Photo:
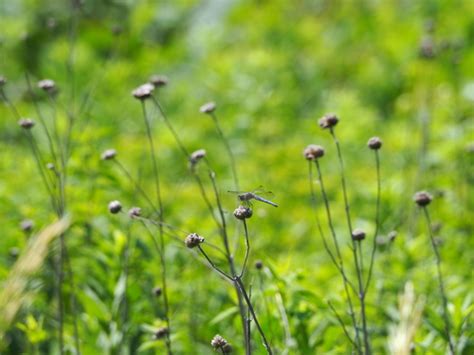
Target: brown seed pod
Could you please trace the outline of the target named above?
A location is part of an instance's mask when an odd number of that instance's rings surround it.
[[[309,144],[304,150],[303,153],[304,157],[308,160],[314,160],[324,156],[325,152],[323,147],[318,145],[313,144]]]
[[[424,191],[416,192],[413,198],[416,204],[421,207],[424,207],[430,204],[433,198],[432,197],[428,192]]]
[[[190,233],[185,239],[185,243],[186,247],[191,248],[193,248],[199,245],[204,242],[204,238],[200,236],[196,233]]]

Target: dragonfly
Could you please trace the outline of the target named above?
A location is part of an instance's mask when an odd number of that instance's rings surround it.
[[[242,202],[247,203],[245,204],[251,205],[251,200],[255,200],[271,205],[275,207],[279,206],[275,203],[269,200],[262,197],[260,196],[263,195],[272,195],[274,194],[270,191],[266,191],[261,187],[251,191],[245,192],[247,191],[227,191],[230,193],[237,194],[237,198]]]

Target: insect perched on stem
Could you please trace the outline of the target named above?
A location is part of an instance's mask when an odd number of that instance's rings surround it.
[[[237,196],[238,200],[250,206],[251,204],[250,200],[255,200],[271,205],[275,207],[278,207],[278,205],[271,201],[260,196],[261,195],[268,195],[273,196],[273,193],[270,191],[266,191],[261,187],[259,187],[259,188],[252,191],[247,192],[243,191],[227,191],[231,193],[237,194]]]

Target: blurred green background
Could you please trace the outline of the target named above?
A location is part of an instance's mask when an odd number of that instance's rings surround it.
[[[394,229],[398,232],[395,242],[379,245],[368,303],[369,326],[375,353],[386,353],[390,326],[398,321],[398,296],[407,281],[413,281],[416,294],[427,297],[423,317],[415,338],[416,353],[441,354],[445,352],[435,263],[424,220],[411,199],[416,190],[426,189],[436,197],[429,209],[440,241],[449,307],[461,354],[474,352],[472,313],[474,141],[474,1],[287,1],[283,0],[187,1],[14,1],[0,0],[0,74],[8,79],[4,91],[24,118],[36,116],[25,78],[27,72],[34,82],[49,77],[58,83],[60,107],[77,106],[87,97],[88,108],[75,126],[68,189],[68,207],[73,223],[67,237],[77,290],[82,353],[151,353],[163,351],[163,343],[151,340],[150,327],[159,325],[160,305],[151,292],[160,279],[159,261],[145,230],[125,217],[108,216],[107,203],[117,198],[127,207],[145,204],[128,180],[112,165],[100,160],[102,150],[116,148],[121,161],[152,195],[151,167],[140,104],[130,93],[153,74],[167,75],[170,84],[158,90],[158,98],[188,150],[204,148],[215,169],[231,229],[237,230],[236,241],[242,242],[242,231],[230,214],[238,202],[226,191],[233,188],[228,157],[209,117],[198,112],[201,105],[211,99],[217,103],[216,114],[235,154],[241,187],[249,190],[261,185],[273,191],[279,209],[256,203],[249,225],[252,246],[251,265],[260,258],[266,268],[247,274],[258,314],[279,354],[349,354],[351,349],[326,301],[330,300],[347,319],[341,280],[324,249],[315,225],[315,212],[327,226],[322,202],[318,199],[316,212],[311,205],[307,164],[301,152],[311,142],[327,148],[321,163],[340,237],[347,237],[336,151],[329,134],[318,127],[317,119],[329,111],[341,117],[336,132],[342,145],[354,226],[364,228],[373,240],[376,188],[375,161],[366,144],[371,136],[380,136],[384,143],[381,153],[382,190],[381,241]],[[233,344],[237,353],[244,353],[234,291],[182,244],[170,238],[167,249],[174,348],[178,354],[209,354],[211,338],[219,332]],[[6,278],[15,260],[11,252],[25,247],[28,239],[18,226],[23,219],[33,219],[35,232],[55,220],[33,159],[14,117],[6,105],[0,105],[0,213],[1,217],[0,282]],[[195,231],[217,245],[219,236],[172,135],[150,104],[162,181],[166,221],[184,231]],[[57,352],[54,314],[55,302],[49,281],[53,273],[45,266],[30,283],[28,301],[7,333],[3,354]],[[130,236],[131,246],[127,319],[123,320],[123,296],[120,291],[125,246]],[[287,311],[292,342],[284,337],[280,305]],[[73,351],[71,315],[67,314],[66,345]],[[53,114],[47,100],[36,98],[44,115]],[[255,331],[255,354],[264,353]],[[241,243],[236,255],[240,261],[244,251]],[[351,260],[348,241],[343,253]],[[47,144],[38,128],[39,143]],[[73,82],[68,71],[72,62]]]

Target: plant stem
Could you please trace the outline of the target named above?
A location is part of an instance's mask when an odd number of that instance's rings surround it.
[[[354,309],[348,286],[349,282],[345,274],[343,260],[341,255],[337,238],[336,234],[332,220],[331,212],[328,199],[325,188],[320,167],[318,160],[314,160],[316,165],[318,173],[318,177],[320,184],[320,188],[324,203],[329,227],[336,250],[336,254],[338,258],[339,262],[339,270],[343,279],[343,283],[350,314],[354,329],[357,346],[357,350],[360,355],[362,353],[358,326],[355,316]]]
[[[448,310],[448,302],[445,290],[444,282],[441,270],[441,257],[436,243],[432,231],[432,225],[429,213],[427,208],[423,206],[423,210],[428,228],[430,238],[431,242],[435,255],[436,259],[437,273],[439,288],[442,300],[443,308],[443,316],[446,336],[448,340],[449,349],[451,354],[454,355],[455,351],[454,345],[452,341],[450,327],[450,322]]]
[[[378,150],[375,150],[376,169],[377,179],[377,191],[376,204],[375,227],[370,262],[367,279],[364,291],[366,294],[370,284],[373,268],[376,250],[376,240],[377,236],[380,226],[380,205],[381,189],[380,166],[380,161],[379,157]]]
[[[250,246],[248,232],[247,224],[245,219],[243,220],[242,221],[244,226],[245,238],[245,243],[246,247],[244,260],[241,272],[239,276],[239,278],[242,278],[245,272],[247,264],[250,251]]]
[[[221,233],[228,263],[231,273],[232,277],[236,277],[237,274],[234,261],[233,256],[230,250],[227,232],[226,219],[225,221],[224,211],[222,207],[215,179],[215,173],[210,170],[209,175],[212,185],[215,196],[216,202],[221,220]],[[244,344],[246,351],[248,348],[247,344],[251,341],[247,337],[248,331],[247,333],[246,312],[245,307],[243,303],[242,294],[241,288],[233,282],[237,295],[239,308],[244,336]]]
[[[169,307],[167,291],[167,281],[165,255],[165,248],[163,228],[163,224],[160,223],[158,227],[159,231],[160,247],[161,251],[160,256],[162,278],[163,300],[164,305],[165,321],[169,330],[166,334],[165,341],[168,355],[172,355],[170,336],[171,329],[169,315]],[[159,174],[156,157],[153,137],[152,135],[151,128],[146,109],[145,102],[142,100],[142,108],[146,129],[150,152],[152,160],[153,171],[155,182],[156,192],[158,204],[159,216],[158,215],[159,221],[163,223],[163,205],[161,195]]]
[[[239,185],[238,176],[237,172],[235,159],[231,148],[228,140],[223,133],[218,120],[217,117],[213,111],[210,115],[212,118],[219,136],[221,139],[227,151],[230,160],[232,173],[234,182],[235,190],[239,191]]]
[[[173,127],[168,119],[167,115],[165,113],[156,97],[152,96],[152,99],[162,116],[165,123],[172,134],[183,154],[186,158],[189,158],[189,154],[187,150],[179,137],[179,136]]]
[[[362,279],[362,272],[361,263],[362,255],[357,256],[357,247],[356,243],[352,238],[352,231],[353,231],[350,213],[350,206],[348,201],[346,183],[344,171],[344,167],[340,145],[338,140],[332,127],[331,126],[330,131],[337,149],[337,153],[339,162],[341,178],[341,182],[343,193],[346,217],[349,230],[349,235],[352,241],[352,250],[354,262],[355,263],[359,292],[358,296],[360,304],[363,331],[365,354],[371,354],[370,342],[368,334],[367,325],[365,305],[365,298],[364,287]]]
[[[237,276],[238,277],[234,277],[234,281],[239,287],[246,302],[248,308],[251,314],[259,333],[260,333],[263,342],[268,354],[272,355],[273,353],[269,344],[267,340],[255,313],[253,306],[249,297],[246,291],[241,279]]]

